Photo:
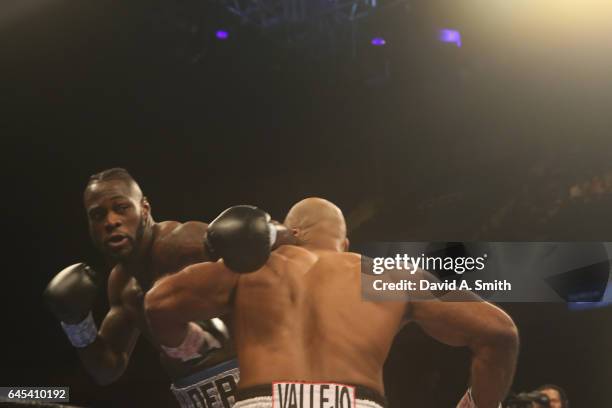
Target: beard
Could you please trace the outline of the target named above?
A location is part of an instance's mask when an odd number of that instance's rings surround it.
[[[126,237],[128,241],[129,247],[125,250],[119,252],[115,252],[106,250],[106,253],[109,259],[114,263],[124,262],[132,260],[136,256],[139,251],[138,250],[142,242],[146,226],[147,219],[141,215],[138,224],[134,237],[128,236]]]

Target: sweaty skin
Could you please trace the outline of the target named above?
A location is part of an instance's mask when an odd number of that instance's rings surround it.
[[[145,319],[143,302],[145,293],[159,277],[177,272],[189,265],[207,260],[203,247],[203,237],[208,225],[200,222],[182,223],[171,221],[157,223],[152,220],[150,206],[137,184],[118,179],[91,183],[84,192],[84,205],[87,213],[91,238],[94,244],[114,266],[108,278],[108,293],[110,308],[100,327],[97,340],[89,346],[78,350],[82,362],[98,383],[107,384],[117,379],[124,372],[140,332],[156,346]],[[172,378],[178,378],[231,358],[234,353],[226,348],[212,353],[197,364],[185,365],[160,353],[161,363]]]
[[[285,222],[301,242],[300,246],[284,245],[275,250],[264,267],[251,274],[235,274],[219,262],[193,265],[178,274],[163,279],[147,294],[146,309],[153,332],[163,344],[178,344],[184,336],[186,322],[197,318],[210,317],[233,310],[235,340],[241,369],[240,388],[277,381],[304,381],[353,383],[367,386],[384,394],[383,367],[393,340],[399,329],[409,320],[418,323],[431,336],[450,345],[470,347],[473,353],[471,384],[476,405],[481,408],[494,408],[502,400],[512,381],[518,346],[516,328],[510,318],[499,309],[485,302],[400,301],[388,302],[364,301],[361,289],[361,255],[345,252],[348,246],[342,214],[333,204],[321,199],[307,199],[293,207]]]
[[[337,381],[367,386],[383,393],[382,367],[404,315],[405,306],[399,303],[386,304],[361,301],[360,256],[353,253],[339,253],[327,250],[308,249],[294,246],[282,246],[272,255],[267,265],[256,273],[242,276],[238,280],[235,313],[236,344],[242,369],[241,386],[269,383],[278,379],[310,381]]]

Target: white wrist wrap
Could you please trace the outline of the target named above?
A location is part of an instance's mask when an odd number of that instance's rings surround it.
[[[199,352],[204,352],[216,348],[221,348],[222,346],[220,342],[209,333],[205,331],[198,325],[192,322],[190,322],[187,329],[187,333],[182,343],[176,347],[168,347],[161,345],[162,348],[169,357],[183,361],[186,361],[203,356]]]
[[[92,316],[91,312],[89,312],[86,318],[78,324],[68,324],[60,321],[60,323],[69,340],[74,347],[79,348],[83,348],[94,342],[97,336],[98,332],[97,328]]]
[[[270,248],[272,248],[276,242],[277,236],[277,229],[275,225],[271,223],[269,223],[269,234]]]

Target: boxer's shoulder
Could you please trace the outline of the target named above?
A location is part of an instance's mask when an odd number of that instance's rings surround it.
[[[327,251],[321,251],[319,254],[319,259],[312,269],[312,276],[314,277],[329,276],[342,277],[342,280],[352,277],[361,270],[360,256],[357,254],[345,252]]]
[[[175,221],[165,221],[156,224],[155,229],[155,239],[156,243],[196,240],[202,241],[204,233],[207,231],[208,224],[196,221],[190,221],[182,223]]]
[[[284,245],[273,252],[268,263],[269,267],[278,272],[289,270],[293,272],[301,272],[306,273],[310,272],[323,271],[329,272],[331,270],[358,271],[361,269],[361,256],[355,253],[341,252],[326,250],[314,250],[298,246]]]
[[[305,265],[311,265],[319,261],[319,255],[315,252],[300,246],[288,245],[283,245],[271,253],[268,265],[278,269],[281,265],[285,267],[290,265],[295,266],[296,264]]]
[[[173,233],[176,234],[190,235],[197,234],[199,235],[205,233],[208,227],[208,224],[203,222],[197,221],[189,221],[182,223],[176,223]]]
[[[282,245],[272,252],[271,257],[283,257],[287,258],[296,257],[308,257],[314,255],[313,251],[312,251],[301,246],[291,245]]]
[[[336,265],[341,265],[344,267],[356,265],[360,265],[361,261],[361,255],[356,253],[346,252],[341,252],[326,250],[316,251],[319,258],[319,263],[331,264]]]
[[[206,260],[203,244],[204,235],[207,228],[207,224],[200,222],[193,221],[182,223],[174,221],[167,221],[156,224],[155,237],[151,256],[154,264],[158,271],[157,275],[163,275],[169,273],[175,272],[190,264],[201,262]]]

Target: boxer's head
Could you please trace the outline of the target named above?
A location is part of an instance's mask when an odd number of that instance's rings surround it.
[[[314,197],[305,199],[299,202],[292,207],[286,217],[284,224],[293,231],[297,238],[305,244],[322,248],[336,250],[341,252],[348,250],[349,242],[346,236],[346,225],[344,217],[341,210],[331,202],[324,199]]]
[[[117,168],[112,168],[91,176],[84,192],[84,204],[89,224],[90,235],[95,246],[107,257],[114,261],[119,262],[127,260],[142,246],[143,236],[149,233],[153,222],[150,211],[150,206],[137,183],[125,169]]]

